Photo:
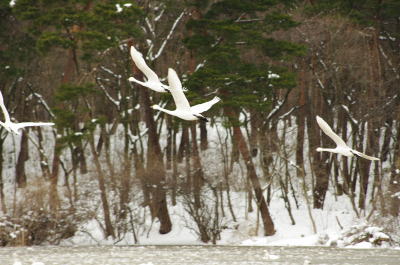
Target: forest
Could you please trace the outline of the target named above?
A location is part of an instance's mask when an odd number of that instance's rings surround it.
[[[292,214],[297,208],[305,209],[303,218],[309,220],[313,231],[317,233],[314,211],[329,209],[330,197],[349,204],[353,218],[383,229],[393,244],[400,243],[400,0],[253,0],[134,0],[14,0],[0,2],[0,89],[10,116],[18,122],[29,121],[55,122],[53,127],[26,127],[19,136],[0,127],[0,246],[56,244],[74,236],[84,224],[94,220],[101,230],[104,238],[116,242],[128,236],[140,244],[140,236],[155,228],[162,235],[170,233],[178,225],[172,210],[179,205],[188,218],[186,224],[200,242],[217,244],[226,229],[236,230],[242,219],[250,215],[257,236],[270,237],[279,232],[280,226],[270,209],[277,200],[282,203],[281,213],[294,227],[299,220]],[[217,96],[222,99],[203,115],[210,121],[185,121],[151,108],[155,103],[170,110],[176,108],[170,94],[156,92],[129,81],[129,76],[144,81],[143,73],[134,65],[129,53],[131,45],[141,52],[149,65],[166,84],[168,68],[175,69],[187,91],[186,96],[191,104],[199,104]],[[350,147],[380,159],[376,161],[316,151],[317,147],[334,147],[334,142],[321,131],[315,119],[317,115],[322,117]],[[344,226],[337,217],[335,223]]]

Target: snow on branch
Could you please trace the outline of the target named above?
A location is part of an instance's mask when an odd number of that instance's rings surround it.
[[[36,147],[38,151],[43,157],[44,159],[45,157],[46,161],[41,161],[41,163],[46,162],[44,163],[48,164],[48,160],[49,160],[48,156],[46,155],[44,151],[40,146],[35,139],[32,138],[31,134],[27,133],[26,135],[32,144]]]
[[[386,54],[383,49],[381,45],[379,45],[379,49],[382,55],[387,61],[388,65],[392,68],[392,70],[396,75],[396,79],[400,79],[400,76],[397,70],[393,65],[392,61],[390,59]]]
[[[115,105],[118,110],[119,110],[120,106],[120,102],[119,101],[114,99],[108,92],[104,85],[102,84],[100,80],[102,79],[98,77],[96,78],[97,84],[98,84],[105,95],[109,100],[109,101]]]
[[[279,120],[283,120],[289,116],[296,110],[302,107],[300,106],[295,106],[290,109],[290,110],[283,114],[279,116],[276,122],[276,124]]]
[[[204,67],[204,66],[206,62],[206,60],[203,60],[203,62],[198,64],[195,69],[194,72],[198,71],[200,68]]]
[[[159,15],[154,18],[154,22],[155,20],[156,22],[160,20],[164,13],[165,9],[162,9]]]
[[[317,75],[317,81],[321,89],[325,89],[325,88],[319,77]]]
[[[385,108],[391,105],[394,101],[398,99],[398,94],[395,95],[391,98],[384,104],[383,108]]]
[[[44,99],[43,96],[38,93],[34,92],[33,91],[31,95],[38,99],[39,103],[42,104],[42,105],[46,110],[52,118],[55,118],[55,115],[51,110],[47,103]]]
[[[140,139],[148,133],[148,129],[147,127],[144,131],[139,134],[139,136],[135,135],[132,136],[131,134],[128,134],[130,142],[132,143],[130,144],[134,144]]]
[[[271,120],[273,116],[275,116],[279,110],[283,107],[287,100],[289,94],[291,90],[288,90],[286,93],[286,94],[283,100],[274,107],[268,115],[266,119],[267,121],[267,122]]]
[[[327,66],[321,57],[319,52],[316,52],[316,55],[318,58],[319,63],[323,66],[324,70],[328,70],[328,67]]]
[[[351,121],[354,125],[358,125],[358,121],[353,117],[348,107],[347,106],[342,104],[341,107],[344,109]]]
[[[158,58],[162,53],[167,43],[171,37],[175,30],[178,24],[186,12],[186,8],[177,18],[173,24],[169,33],[161,45],[161,46],[156,55],[152,58],[150,59],[154,60]]]
[[[106,72],[118,79],[121,79],[121,75],[116,74],[111,70],[103,66],[100,66],[100,70],[101,69]]]
[[[263,19],[259,18],[257,19],[239,19],[235,20],[235,23],[245,23],[256,22],[263,21]]]
[[[148,50],[146,58],[154,58],[153,55],[153,50],[154,46],[153,42],[149,39],[146,40],[146,41],[148,45],[149,49],[148,47]]]
[[[385,110],[394,104],[398,104],[399,98],[397,93],[396,95],[395,95],[391,97],[386,100],[385,99],[385,103],[383,106],[379,106],[379,108],[375,108],[375,110],[373,109],[367,113],[363,116],[363,119],[369,119],[371,115],[376,115],[376,111],[390,111],[390,108],[389,110]]]
[[[145,19],[145,21],[147,26],[153,37],[157,36],[156,35],[153,27],[151,24],[149,19],[148,18],[147,16]]]

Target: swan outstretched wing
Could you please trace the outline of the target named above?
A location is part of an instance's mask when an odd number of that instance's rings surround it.
[[[347,147],[347,145],[343,140],[341,137],[339,137],[336,133],[335,134],[331,128],[321,117],[317,116],[316,115],[316,119],[319,126],[325,134],[331,138],[337,145],[338,146],[343,147]]]
[[[208,110],[215,104],[221,100],[219,97],[214,97],[213,99],[207,102],[203,103],[193,106],[190,108],[192,112],[196,113],[200,113],[204,112]]]
[[[158,77],[156,73],[149,67],[148,66],[145,61],[142,54],[138,51],[132,46],[131,47],[130,52],[132,59],[139,70],[141,70],[146,77],[147,79],[147,81],[160,82]]]
[[[168,78],[169,88],[174,100],[176,107],[177,110],[186,111],[190,111],[190,105],[182,89],[182,85],[180,80],[176,72],[172,68],[168,68]]]
[[[51,122],[22,122],[20,123],[15,123],[14,126],[17,130],[25,127],[40,126],[52,126],[55,124]]]
[[[5,120],[5,122],[9,122],[10,121],[10,117],[8,111],[5,106],[3,96],[0,90],[0,107],[3,113]]]
[[[353,153],[361,157],[369,160],[373,160],[376,161],[381,159],[375,157],[369,156],[365,154],[355,150],[352,150]]]

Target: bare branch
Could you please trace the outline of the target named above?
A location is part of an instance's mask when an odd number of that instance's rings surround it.
[[[162,9],[159,15],[154,18],[154,21],[158,22],[156,21],[160,20],[164,13],[165,9]]]
[[[101,82],[101,78],[97,77],[96,80],[96,82],[100,87],[104,93],[107,98],[108,98],[110,102],[114,104],[119,111],[120,108],[120,103],[119,101],[114,99],[108,92],[104,85]]]
[[[264,20],[260,18],[258,19],[243,19],[243,20],[239,18],[239,19],[236,20],[235,23],[245,23],[258,22]]]
[[[114,77],[118,79],[121,79],[121,75],[116,74],[111,70],[103,66],[100,66],[100,70],[101,69],[106,72],[113,76]]]
[[[39,103],[43,106],[52,118],[55,118],[55,115],[51,110],[47,103],[44,99],[43,96],[38,93],[34,92],[33,91],[31,95],[38,99]]]
[[[150,32],[153,37],[157,37],[156,36],[153,26],[151,24],[149,19],[148,18],[147,16],[145,19],[145,21],[147,26]]]
[[[354,125],[358,125],[358,121],[353,117],[348,107],[347,106],[342,104],[341,106],[345,111],[353,124]]]
[[[182,18],[186,12],[186,8],[177,18],[173,24],[169,33],[166,38],[163,42],[161,46],[156,55],[152,58],[150,59],[154,60],[158,58],[162,53],[167,43],[171,37],[174,32],[174,31],[177,26],[179,22]]]
[[[277,105],[274,108],[269,114],[266,119],[266,123],[268,123],[278,112],[284,105],[286,102],[288,98],[288,96],[291,90],[288,90],[285,95],[284,99]]]
[[[392,70],[396,75],[396,79],[400,79],[400,76],[397,70],[393,65],[392,61],[390,59],[386,54],[383,49],[381,45],[379,45],[379,49],[382,55],[387,61],[388,65],[392,68]]]

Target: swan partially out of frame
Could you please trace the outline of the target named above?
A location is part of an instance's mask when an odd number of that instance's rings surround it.
[[[13,132],[18,135],[20,135],[19,130],[25,128],[25,127],[40,126],[51,126],[55,124],[51,122],[27,122],[15,123],[11,121],[9,113],[5,106],[3,96],[1,92],[0,93],[0,107],[3,112],[5,120],[4,123],[0,121],[0,125],[4,127],[8,132]]]
[[[323,148],[319,147],[315,150],[319,152],[325,151],[340,154],[349,157],[357,156],[370,160],[379,160],[381,159],[375,157],[369,156],[356,150],[349,148],[342,138],[340,138],[322,118],[316,115],[316,119],[319,126],[325,134],[331,138],[336,144],[336,148]]]
[[[170,93],[172,94],[176,107],[173,111],[165,109],[157,105],[153,105],[152,108],[180,118],[186,120],[199,120],[208,121],[208,119],[201,114],[211,108],[215,104],[220,101],[220,97],[215,97],[210,101],[193,106],[190,105],[183,91],[181,82],[176,72],[172,68],[168,68],[168,80]]]

